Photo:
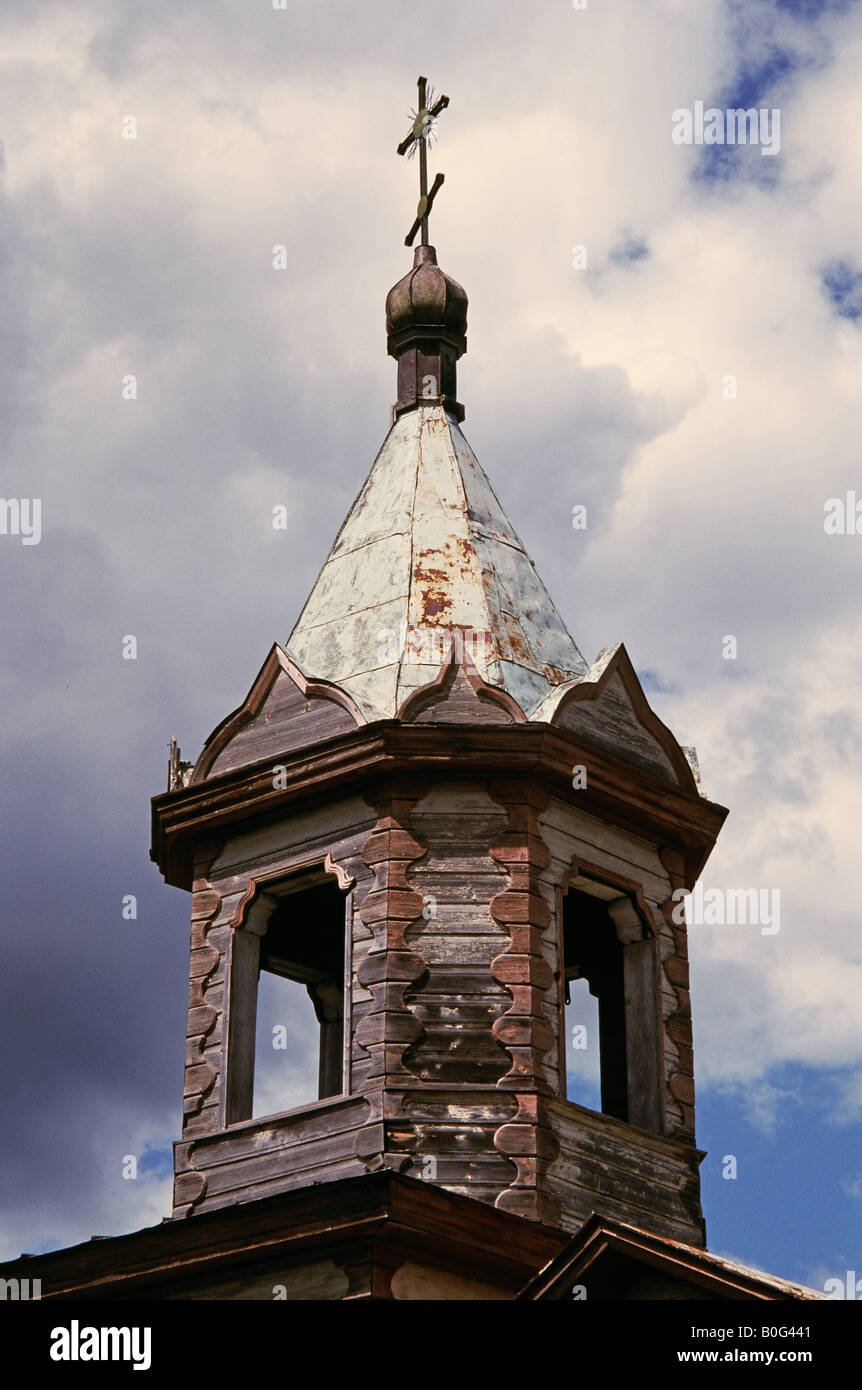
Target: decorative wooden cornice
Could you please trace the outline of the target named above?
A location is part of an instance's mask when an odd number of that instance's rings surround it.
[[[285,769],[284,788],[274,789],[271,760],[161,795],[152,800],[152,857],[170,884],[191,888],[193,846],[202,839],[275,820],[295,808],[339,796],[363,793],[372,785],[406,773],[420,778],[525,776],[537,779],[555,794],[571,799],[584,811],[681,852],[692,883],[708,856],[728,811],[693,791],[678,787],[585,742],[565,730],[537,724],[463,726],[396,723],[390,720],[340,735],[314,748],[294,751],[279,758]],[[589,767],[588,787],[572,792],[572,767],[583,763]]]

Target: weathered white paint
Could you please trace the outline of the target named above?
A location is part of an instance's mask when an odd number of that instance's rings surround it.
[[[381,717],[393,717],[407,695],[437,676],[441,662],[417,660],[402,634],[467,628],[490,637],[487,653],[481,644],[470,653],[484,679],[512,695],[529,714],[559,682],[587,673],[586,665],[456,421],[438,404],[409,411],[396,419],[330,553],[288,643],[288,652],[308,677],[336,682],[358,700],[373,706]],[[383,630],[399,635],[392,651],[381,653]]]

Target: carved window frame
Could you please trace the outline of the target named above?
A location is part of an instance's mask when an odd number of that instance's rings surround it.
[[[561,1099],[568,1100],[566,1062],[564,900],[571,889],[590,893],[590,885],[617,891],[617,897],[595,892],[591,895],[604,900],[623,949],[626,1045],[627,1119],[607,1116],[644,1131],[659,1134],[665,1131],[663,1079],[663,1019],[661,999],[661,948],[654,917],[643,896],[642,885],[600,865],[575,858],[556,894],[558,967],[558,1058]],[[602,1109],[593,1113],[609,1114]]]
[[[225,975],[224,1030],[222,1049],[224,1083],[222,1124],[224,1128],[267,1117],[253,1116],[255,1041],[260,975],[260,945],[271,917],[282,899],[329,882],[333,874],[344,896],[343,1031],[342,1046],[342,1092],[309,1102],[298,1109],[340,1099],[350,1094],[351,1078],[353,919],[355,878],[328,853],[250,879],[230,925],[231,931]]]

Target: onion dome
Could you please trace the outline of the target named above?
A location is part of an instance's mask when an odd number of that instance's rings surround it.
[[[389,291],[386,302],[387,352],[398,360],[398,399],[393,409],[396,417],[417,406],[439,403],[460,422],[464,417],[464,410],[456,398],[456,362],[466,350],[467,296],[462,286],[439,269],[434,246],[422,245],[415,248],[413,268]]]

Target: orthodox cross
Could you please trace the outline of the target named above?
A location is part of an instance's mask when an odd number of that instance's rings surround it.
[[[449,98],[445,95],[434,101],[433,92],[428,90],[427,78],[420,76],[418,80],[418,110],[413,114],[413,124],[408,134],[397,147],[397,154],[412,157],[418,145],[420,161],[420,195],[416,217],[405,240],[405,245],[410,247],[421,228],[420,245],[428,245],[428,218],[435,196],[444,181],[443,173],[437,173],[430,191],[427,185],[427,145],[434,137],[434,123],[440,112],[448,106]]]

